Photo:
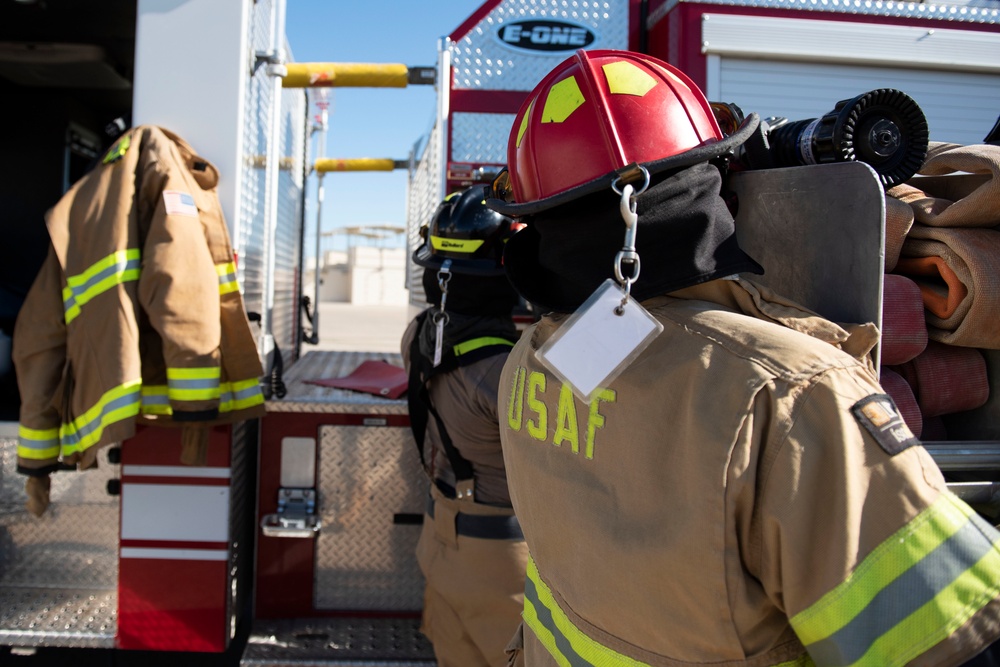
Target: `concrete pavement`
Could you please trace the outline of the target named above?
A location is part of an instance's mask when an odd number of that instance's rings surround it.
[[[319,307],[319,344],[315,345],[303,344],[302,349],[303,354],[312,350],[324,350],[387,352],[399,352],[401,337],[411,317],[409,306],[383,305],[358,305],[346,303],[320,302]]]

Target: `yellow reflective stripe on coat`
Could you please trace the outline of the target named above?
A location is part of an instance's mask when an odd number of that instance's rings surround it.
[[[816,663],[822,667],[890,667],[903,665],[945,639],[1000,594],[1000,534],[960,499],[945,490],[934,503],[875,549],[844,582],[814,604],[791,619],[792,626]]]
[[[216,264],[215,267],[218,277],[219,283],[219,290],[220,294],[225,294],[239,291],[239,287],[236,275],[236,266],[234,262]]]
[[[20,458],[36,460],[55,459],[59,456],[59,428],[43,429],[33,429],[20,424],[19,429],[19,441],[17,449],[17,454]]]
[[[577,628],[559,606],[550,588],[542,580],[533,559],[529,554],[525,587],[523,620],[561,667],[651,667],[646,663],[621,654],[598,642]],[[809,656],[804,655],[796,659],[777,664],[771,667],[815,667]]]
[[[219,409],[220,413],[229,412],[245,409],[264,403],[264,397],[258,379],[247,380],[222,384]]]
[[[99,441],[106,426],[138,415],[140,407],[141,380],[134,380],[109,390],[104,393],[97,403],[71,422],[62,425],[60,429],[61,452],[63,456],[89,448]]]
[[[67,324],[73,321],[80,313],[82,306],[113,287],[126,282],[138,280],[140,273],[140,249],[128,249],[118,251],[98,261],[79,274],[67,277],[67,286],[63,289],[64,317]]]
[[[471,339],[458,344],[453,347],[454,352],[456,356],[460,356],[481,348],[494,345],[504,345],[509,347],[513,347],[514,343],[508,339],[497,337],[481,337],[479,338]]]
[[[220,413],[232,412],[263,404],[265,400],[258,379],[254,378],[248,380],[220,383],[219,409]],[[142,390],[142,413],[149,415],[163,415],[168,416],[174,414],[170,404],[168,387],[164,385],[145,385]]]
[[[171,401],[191,401],[214,400],[218,399],[220,395],[220,370],[218,366],[198,368],[167,368],[168,396]]]

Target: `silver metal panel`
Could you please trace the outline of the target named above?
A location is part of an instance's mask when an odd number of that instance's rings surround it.
[[[491,11],[475,26],[451,45],[453,70],[452,89],[517,90],[529,91],[556,65],[574,53],[575,48],[571,47],[564,51],[544,52],[519,49],[503,43],[496,34],[505,23],[523,20],[547,19],[568,22],[587,28],[595,33],[596,39],[587,49],[628,49],[629,0],[504,0]]]
[[[964,144],[980,143],[995,122],[1000,104],[1000,75],[968,72],[955,72],[879,67],[721,58],[720,63],[720,88],[710,98],[736,103],[746,112],[755,111],[762,117],[781,116],[794,120],[816,118],[832,111],[837,102],[877,88],[893,88],[904,91],[920,106],[928,121],[931,140]]]
[[[444,140],[441,122],[434,125],[420,154],[414,156],[415,166],[410,172],[407,193],[407,258],[411,257],[413,252],[421,242],[419,231],[421,226],[429,223],[441,199],[440,191],[442,167],[440,157],[441,142]],[[408,259],[406,281],[412,303],[423,300],[424,295],[421,279],[423,270]]]
[[[795,18],[718,14],[702,14],[702,53],[729,56],[805,61],[838,62],[896,67],[945,68],[950,70],[1000,72],[1000,35],[991,32],[948,29],[929,30],[925,27]],[[761,34],[780,35],[781,40],[761,40]]]
[[[314,605],[318,609],[347,610],[391,610],[414,611],[422,608],[423,579],[416,562],[415,551],[420,531],[419,523],[394,523],[395,514],[423,515],[427,491],[426,476],[418,461],[415,445],[409,428],[333,426],[320,428],[319,514],[323,526],[316,543]]]
[[[764,275],[751,278],[835,322],[851,323],[872,322],[881,329],[882,280],[884,272],[884,194],[875,172],[860,161],[833,164],[742,172],[733,175],[729,183],[740,199],[736,230],[741,247],[765,268]]]
[[[283,399],[266,401],[267,412],[339,413],[375,415],[407,415],[407,404],[405,398],[393,400],[365,393],[331,388],[304,382],[310,379],[336,378],[348,375],[365,360],[382,360],[402,368],[401,356],[396,353],[325,351],[310,351],[290,367],[283,378],[288,393]]]
[[[254,625],[240,664],[249,667],[324,667],[328,666],[351,667],[430,667],[436,664],[431,645],[419,631],[419,619],[379,618],[326,618],[322,619],[300,619],[285,621],[259,621]]]
[[[27,646],[70,646],[113,647],[116,628],[119,528],[119,498],[106,493],[107,482],[118,477],[118,466],[108,463],[106,447],[99,455],[98,469],[79,472],[59,472],[52,475],[51,505],[42,517],[36,518],[25,510],[24,476],[16,472],[16,439],[0,439],[0,626],[0,643]]]
[[[451,119],[453,136],[451,151],[452,161],[457,162],[486,163],[505,164],[507,160],[506,153],[509,134],[515,118],[515,114],[463,113],[453,113]]]
[[[800,10],[810,12],[922,19],[933,19],[960,22],[993,24],[1000,23],[1000,11],[993,0],[969,0],[962,2],[921,3],[909,2],[874,2],[870,0],[669,0],[650,13],[646,23],[650,29],[681,3],[691,1],[699,4],[756,9]]]

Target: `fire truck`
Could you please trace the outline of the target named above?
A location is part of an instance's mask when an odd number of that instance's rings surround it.
[[[397,354],[316,350],[315,306],[305,299],[308,238],[318,237],[323,175],[342,170],[407,170],[406,224],[409,248],[445,194],[489,181],[502,169],[513,116],[537,81],[577,49],[629,49],[649,53],[684,69],[712,100],[771,119],[816,119],[867,90],[904,90],[926,115],[931,140],[980,144],[995,125],[1000,104],[1000,9],[995,0],[902,3],[855,0],[487,0],[469,17],[443,17],[435,65],[298,63],[285,37],[285,0],[4,0],[0,5],[0,92],[5,132],[0,198],[5,241],[0,330],[0,661],[5,664],[434,665],[433,652],[418,631],[423,583],[413,555],[428,491],[409,430],[405,399],[320,386],[309,380],[345,377],[367,359],[401,363]],[[222,175],[218,191],[236,253],[240,288],[257,336],[268,413],[255,421],[212,427],[206,466],[181,466],[176,430],[141,426],[133,438],[101,449],[97,469],[54,474],[51,508],[38,519],[25,510],[24,477],[16,472],[19,397],[9,354],[13,321],[47,249],[44,212],[99,159],[112,137],[127,127],[148,124],[171,129],[213,162]],[[778,288],[834,320],[882,322],[883,179],[863,161],[748,169],[732,177],[741,202],[737,223],[741,239]],[[433,128],[404,159],[327,159],[311,140],[332,122],[315,91],[322,87],[434,85]],[[924,443],[957,491],[996,523],[1000,496],[1000,352],[985,350],[992,396],[982,408],[956,416],[951,439]],[[406,282],[414,308],[423,304],[418,270],[408,265]],[[309,179],[317,181],[316,223],[306,219]],[[794,267],[785,253],[790,242],[799,249]]]

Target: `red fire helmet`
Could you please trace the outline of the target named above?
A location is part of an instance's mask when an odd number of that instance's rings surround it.
[[[759,121],[754,113],[730,138],[724,135],[704,94],[681,70],[648,55],[620,50],[580,51],[554,68],[530,93],[515,118],[509,138],[507,154],[510,183],[507,197],[494,196],[489,205],[508,215],[528,215],[609,186],[617,178],[627,182],[642,174],[634,165],[644,165],[650,173],[695,164],[726,154],[748,138]]]

